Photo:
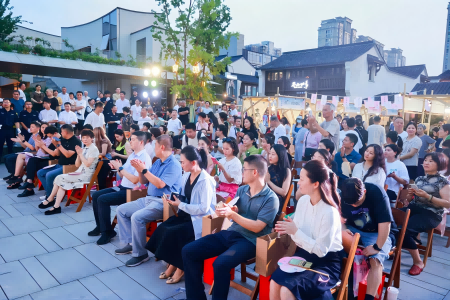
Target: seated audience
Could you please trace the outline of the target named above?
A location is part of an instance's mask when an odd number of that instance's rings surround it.
[[[90,124],[93,128],[100,127],[105,128],[105,118],[103,113],[104,109],[103,104],[102,102],[97,102],[95,105],[95,110],[89,114],[84,122],[84,124]],[[106,110],[107,105],[106,104],[105,107],[105,114],[107,113],[111,113],[111,110]],[[112,102],[112,101],[108,101],[108,103],[113,103]],[[109,107],[112,109],[113,104]]]
[[[167,126],[163,125],[161,125],[160,124],[159,129],[161,133],[161,135],[166,134],[167,134]]]
[[[335,156],[334,155],[335,148],[334,144],[331,140],[327,139],[322,139],[319,144],[318,150],[319,149],[323,149],[328,150],[331,156],[331,170],[335,173],[337,173],[337,164],[335,160],[334,159]]]
[[[262,151],[261,154],[267,161],[268,159],[268,158],[270,150],[274,144],[274,138],[272,134],[265,134],[263,138],[261,140],[261,147]]]
[[[112,149],[112,145],[105,132],[103,128],[104,127],[95,127],[93,131],[95,139],[95,145],[98,149],[99,151],[99,155],[103,157],[103,158],[112,159],[111,153]]]
[[[186,133],[182,138],[182,143],[181,148],[183,149],[185,146],[190,145],[194,146],[196,149],[198,146],[198,142],[200,139],[200,137],[205,136],[201,131],[196,131],[196,127],[194,123],[189,123],[185,125],[185,129]]]
[[[256,256],[256,238],[271,233],[278,206],[278,201],[276,195],[265,183],[265,179],[267,171],[267,162],[261,155],[251,155],[244,160],[243,181],[245,185],[239,188],[236,195],[240,197],[235,206],[231,207],[225,204],[223,208],[216,209],[216,214],[221,217],[225,217],[233,221],[232,225],[227,229],[214,234],[207,235],[188,244],[182,249],[182,257],[185,274],[186,299],[206,299],[205,290],[202,280],[202,271],[205,260],[217,256],[214,262],[214,287],[212,293],[212,299],[227,299],[231,279],[230,271],[241,263]]]
[[[224,157],[223,150],[223,141],[227,136],[226,128],[225,125],[221,124],[222,125],[218,125],[218,126],[215,133],[215,139],[213,139],[212,143],[214,147],[214,151],[211,155],[217,159],[220,159]]]
[[[345,225],[343,225],[343,229],[350,234],[359,233],[361,237],[360,240],[364,247],[363,254],[369,258],[370,267],[367,279],[367,287],[365,300],[373,300],[377,293],[378,288],[381,282],[384,261],[388,258],[393,243],[389,235],[393,219],[387,195],[383,189],[377,185],[370,183],[364,183],[358,178],[349,178],[344,181],[341,188],[341,210],[342,218],[345,219]]]
[[[259,154],[260,151],[257,147],[255,137],[252,132],[247,132],[244,136],[242,140],[243,144],[239,144],[239,152],[238,157],[243,165],[245,158],[250,156],[252,155]]]
[[[271,276],[270,289],[270,299],[274,300],[289,299],[332,299],[330,291],[340,279],[342,256],[339,252],[343,250],[340,211],[340,198],[336,191],[337,187],[337,175],[329,172],[329,168],[319,161],[312,160],[303,167],[300,174],[299,189],[303,195],[298,201],[294,217],[278,221],[274,230],[280,234],[289,234],[298,248],[293,256],[301,257],[306,261],[312,263],[312,269],[328,275],[327,276],[312,272],[305,272],[287,273],[278,268]]]
[[[354,166],[358,163],[361,158],[361,156],[358,152],[354,150],[353,146],[356,144],[358,139],[356,135],[350,133],[343,139],[343,145],[340,151],[335,155],[335,159],[337,166],[337,170],[336,174],[338,175],[339,179],[339,185],[341,185],[344,179],[350,178],[342,173],[342,164],[345,162],[350,164],[350,169],[353,170]]]
[[[90,182],[92,176],[96,170],[99,154],[99,149],[93,144],[94,134],[91,130],[83,130],[81,133],[84,149],[76,145],[75,150],[77,153],[77,158],[75,164],[78,168],[75,172],[67,174],[58,175],[53,182],[53,189],[50,195],[45,202],[41,203],[38,207],[42,209],[53,207],[49,210],[45,211],[45,215],[51,215],[61,213],[61,209],[60,204],[66,195],[66,191],[76,189],[82,188],[85,184]]]
[[[364,157],[361,158],[361,162],[355,165],[353,169],[352,176],[360,179],[364,182],[372,183],[378,185],[383,189],[386,181],[386,173],[385,160],[383,150],[378,144],[372,144],[367,146],[366,150],[364,153]]]
[[[393,144],[397,145],[400,151],[402,150],[403,146],[403,141],[401,137],[399,137],[398,133],[395,131],[389,131],[386,135],[386,144]]]
[[[135,132],[140,131],[140,129],[138,125],[136,124],[132,124],[130,127],[130,133],[133,134]]]
[[[198,143],[198,147],[197,148],[198,150],[203,149],[207,155],[207,166],[205,169],[210,175],[215,165],[212,159],[212,157],[210,153],[211,141],[206,137],[201,137]]]
[[[179,196],[174,196],[173,200],[163,197],[163,201],[170,203],[173,207],[178,208],[177,216],[172,216],[161,224],[157,228],[146,245],[146,249],[155,254],[155,257],[169,264],[168,269],[160,274],[159,279],[167,279],[166,284],[173,284],[180,281],[184,273],[184,267],[181,253],[184,246],[197,239],[201,238],[202,234],[202,220],[203,216],[212,214],[216,203],[215,188],[215,182],[205,169],[207,165],[207,154],[203,149],[197,150],[192,146],[188,146],[182,149],[180,156],[181,165],[184,172],[181,182],[181,190]]]
[[[132,258],[126,262],[126,266],[131,267],[136,266],[148,260],[149,258],[145,245],[146,241],[146,223],[153,221],[158,220],[163,218],[163,204],[162,196],[165,194],[170,195],[172,192],[179,193],[181,189],[182,181],[181,165],[175,158],[172,153],[172,139],[167,135],[162,135],[156,140],[155,153],[159,159],[148,169],[147,165],[141,160],[134,160],[132,163],[139,180],[142,184],[148,184],[147,197],[141,198],[135,201],[129,202],[119,206],[116,211],[119,229],[120,243],[126,245],[122,248],[114,250],[118,255],[131,253]]]
[[[111,160],[109,164],[111,168],[117,170],[117,174],[122,178],[121,185],[117,188],[108,188],[97,191],[92,194],[92,204],[96,223],[96,227],[87,234],[90,236],[101,236],[97,242],[98,245],[108,244],[112,238],[116,236],[116,232],[112,229],[110,217],[111,214],[110,205],[119,205],[126,202],[126,191],[140,186],[140,177],[138,172],[132,164],[138,159],[146,169],[151,165],[151,159],[145,151],[144,146],[146,140],[145,133],[137,131],[132,134],[130,144],[133,151],[128,158],[124,166],[120,160]]]
[[[226,199],[229,197],[234,198],[239,186],[242,182],[242,165],[240,161],[236,156],[239,152],[238,145],[236,139],[229,137],[224,139],[223,144],[223,150],[225,157],[221,159],[217,164],[219,170],[219,174],[215,176],[215,179],[218,183],[216,193]]]
[[[269,153],[269,163],[268,172],[266,175],[266,182],[269,187],[275,192],[279,200],[279,209],[278,214],[280,214],[284,204],[286,196],[289,190],[291,182],[291,174],[290,165],[288,161],[286,149],[281,145],[275,144],[271,149]]]
[[[450,148],[444,148],[442,151],[442,152],[447,158],[447,166],[445,170],[440,171],[440,174],[447,178],[447,180],[449,180],[450,182]]]
[[[384,151],[386,170],[387,176],[385,184],[388,186],[386,192],[390,200],[391,207],[395,207],[396,200],[401,186],[408,186],[410,178],[406,167],[403,162],[397,159],[400,151],[397,145],[393,144],[389,144],[385,146],[385,151]]]
[[[446,177],[442,176],[439,172],[447,167],[447,163],[444,154],[440,153],[429,153],[425,155],[423,165],[426,176],[420,176],[416,178],[415,183],[418,189],[408,188],[408,200],[412,200],[407,207],[402,208],[405,212],[407,208],[411,211],[404,239],[402,248],[407,249],[411,255],[413,260],[413,265],[409,271],[409,274],[414,276],[418,275],[422,272],[424,265],[418,251],[417,244],[421,244],[417,237],[420,232],[425,232],[438,226],[442,219],[444,212],[444,208],[450,209],[450,184]]]
[[[48,203],[47,199],[48,199],[53,189],[53,185],[55,178],[63,173],[63,165],[72,165],[76,163],[77,157],[76,146],[82,146],[81,142],[74,134],[74,129],[70,124],[66,124],[61,127],[61,138],[56,138],[53,136],[52,144],[56,147],[56,152],[54,156],[59,156],[58,160],[58,164],[53,167],[45,169],[41,169],[36,173],[43,186],[45,190],[45,195],[40,198],[42,200],[46,200],[42,203],[46,204]]]
[[[115,136],[115,142],[113,146],[112,147],[111,155],[112,159],[120,159],[124,165],[129,156],[132,152],[132,150],[130,144],[126,138],[125,135],[124,131],[122,129],[118,129],[114,132]]]
[[[234,121],[229,125],[233,125],[229,128],[229,132],[227,136],[235,138],[239,143],[241,140],[241,139],[242,138],[238,137],[238,133],[241,132],[242,128],[241,127],[241,118],[237,116],[232,116]],[[225,121],[227,118],[226,113],[222,112],[219,114],[221,119],[223,118],[222,114],[225,114]]]
[[[244,118],[244,120],[243,127],[241,131],[237,133],[237,136],[242,140],[245,134],[250,133],[252,133],[255,138],[256,141],[258,137],[258,131],[254,123],[254,121],[252,117],[248,116]]]
[[[35,143],[37,151],[36,156],[30,157],[27,163],[26,174],[27,178],[25,183],[18,188],[24,191],[16,197],[27,197],[35,194],[34,189],[34,181],[37,171],[49,165],[49,159],[57,159],[56,154],[56,147],[52,142],[54,137],[61,137],[57,131],[56,127],[52,126],[48,126],[45,122],[40,129],[45,128],[44,135],[44,139],[36,139]]]
[[[292,160],[292,155],[288,152],[290,152],[290,148],[291,144],[289,138],[285,136],[282,136],[278,139],[277,144],[283,145],[286,149],[289,163],[291,166]]]
[[[312,160],[317,160],[323,162],[327,168],[328,167],[331,171],[332,161],[332,157],[328,150],[324,149],[319,149],[315,151],[311,159]]]
[[[144,122],[140,130],[140,131],[144,132],[148,132],[151,127],[152,127],[149,122]]]

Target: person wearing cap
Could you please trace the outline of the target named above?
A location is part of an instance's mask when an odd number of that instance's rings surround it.
[[[19,113],[19,121],[22,127],[21,128],[21,133],[25,138],[27,140],[31,137],[31,133],[29,132],[29,128],[32,122],[35,121],[39,121],[39,114],[38,112],[33,110],[33,103],[30,101],[26,101],[25,104],[25,109]]]
[[[436,141],[428,135],[425,134],[426,126],[425,124],[419,124],[417,127],[417,135],[422,141],[422,145],[420,149],[419,149],[418,170],[418,176],[424,176],[425,174],[423,167],[424,158],[426,153],[429,153],[434,151]]]
[[[2,156],[3,150],[3,146],[6,140],[8,150],[9,154],[13,152],[13,148],[14,142],[10,139],[16,137],[16,130],[19,134],[20,123],[19,125],[19,118],[16,112],[11,109],[11,101],[8,99],[4,99],[2,104],[2,108],[0,110],[0,146],[0,159]]]

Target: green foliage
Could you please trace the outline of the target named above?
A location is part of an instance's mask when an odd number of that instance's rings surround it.
[[[19,81],[21,80],[22,76],[22,74],[18,74],[6,72],[0,72],[0,77],[3,77],[13,79]]]
[[[12,33],[17,29],[17,25],[27,21],[22,20],[22,16],[18,16],[14,17],[12,15],[13,6],[10,6],[10,0],[0,0],[0,41],[4,40],[5,39]]]

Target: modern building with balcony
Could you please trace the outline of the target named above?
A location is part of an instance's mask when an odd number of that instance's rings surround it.
[[[352,20],[346,17],[336,17],[335,19],[321,20],[321,25],[318,29],[318,47],[344,45],[351,44],[356,42],[356,38],[357,30],[351,27]]]
[[[404,92],[404,84],[409,92],[417,83],[426,82],[427,74],[425,65],[391,68],[387,66],[382,52],[374,41],[365,42],[331,47],[324,47],[283,53],[281,57],[261,67],[259,77],[259,94],[269,96],[276,95],[278,90],[280,95],[302,96],[306,93],[317,93],[323,95],[365,97],[386,93]]]

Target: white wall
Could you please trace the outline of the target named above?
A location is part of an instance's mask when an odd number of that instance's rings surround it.
[[[33,38],[39,38],[44,39],[50,42],[53,49],[57,50],[61,50],[61,37],[37,31],[27,28],[18,25],[17,30],[11,35],[24,35],[22,36],[27,37],[29,36]],[[34,40],[26,43],[26,44],[30,46],[34,46],[35,44]]]
[[[73,45],[75,50],[90,46],[91,46],[91,51],[93,54],[96,50],[96,48],[101,48],[102,38],[102,20],[101,18],[90,23],[73,27],[61,27],[61,39],[68,39],[69,44]]]
[[[130,36],[130,55],[136,59],[136,42],[141,39],[146,38],[146,57],[152,57],[152,61],[158,61],[159,59],[159,52],[155,57],[153,49],[153,44],[154,44],[151,30],[150,28],[145,30],[135,33]],[[128,57],[125,58],[128,59]]]
[[[381,69],[374,78],[373,82],[369,81],[367,54],[370,54],[374,56],[379,57],[377,50],[374,47],[353,61],[345,63],[346,73],[346,85],[345,90],[347,96],[356,97],[368,97],[383,93],[395,93],[404,91],[404,85],[406,82],[406,91],[408,92],[412,90],[416,83],[420,83],[420,76],[414,79],[389,71],[385,65],[381,67]]]
[[[260,97],[265,96],[265,83],[266,71],[258,70],[259,81],[258,88],[258,93]]]
[[[227,66],[228,73],[229,72],[231,72],[237,74],[241,74],[246,75],[255,76],[256,70],[246,59],[242,58],[240,58],[240,59],[234,62]]]

